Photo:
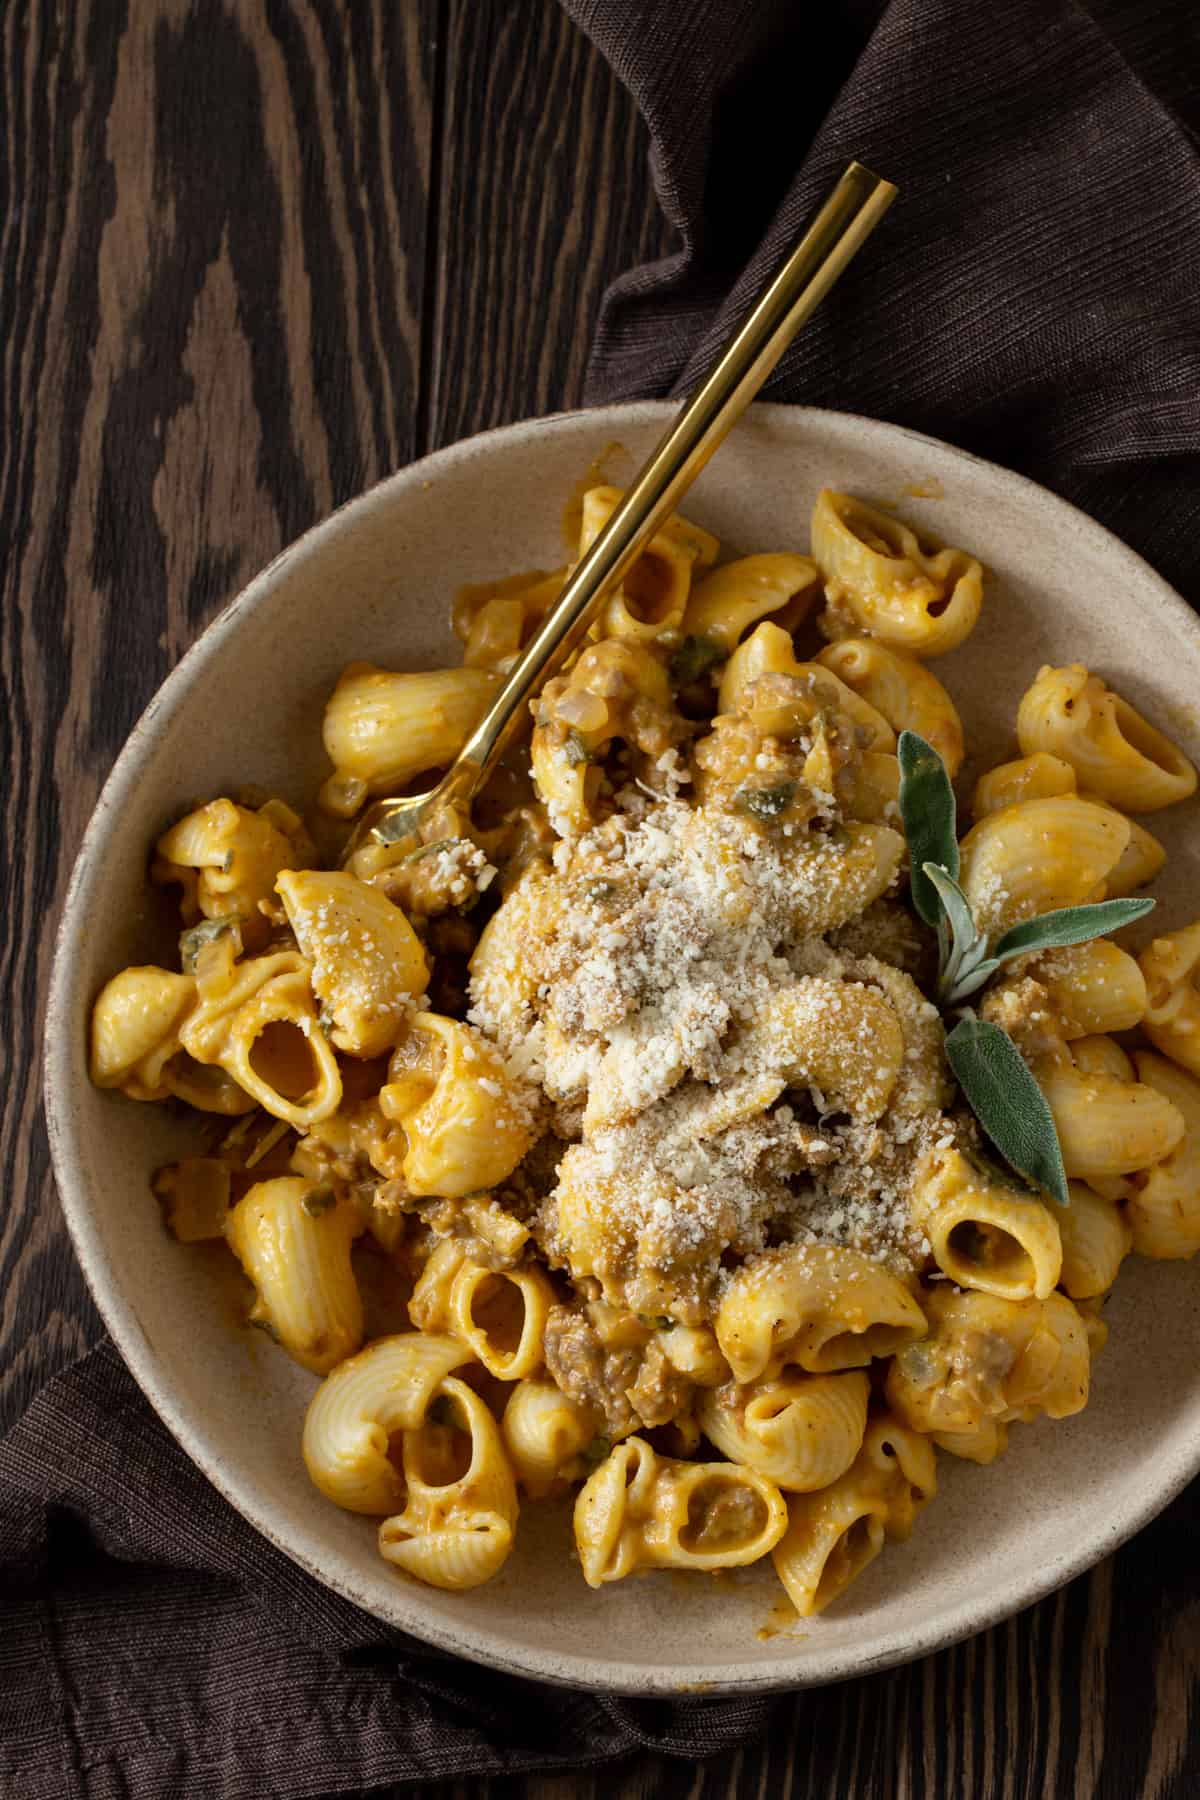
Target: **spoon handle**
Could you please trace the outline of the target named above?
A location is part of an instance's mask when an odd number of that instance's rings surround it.
[[[853,161],[706,377],[688,399],[565,584],[560,597],[512,669],[489,710],[463,748],[451,777],[456,799],[467,804],[519,730],[528,701],[581,643],[604,595],[615,586],[672,511],[770,374],[801,325],[805,323],[881,218],[897,192],[895,186]]]

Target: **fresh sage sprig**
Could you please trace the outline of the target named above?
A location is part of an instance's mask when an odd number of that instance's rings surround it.
[[[923,874],[936,890],[947,922],[949,946],[939,974],[939,998],[944,1006],[957,1005],[977,991],[1004,963],[1038,950],[1076,945],[1116,930],[1144,916],[1155,905],[1154,899],[1119,899],[1052,911],[1021,923],[1004,933],[990,950],[988,940],[976,927],[969,903],[959,883],[933,862],[924,864]]]
[[[1052,911],[1009,928],[993,944],[979,927],[959,880],[960,862],[954,793],[948,773],[937,751],[915,732],[903,731],[897,747],[901,773],[899,807],[909,850],[912,901],[919,916],[937,932],[939,959],[937,998],[943,1009],[960,1008],[1003,964],[1034,951],[1083,943],[1140,919],[1154,907],[1154,899],[1119,899]],[[1002,1028],[967,1011],[946,1037],[947,1056],[961,1090],[996,1149],[1020,1176],[1051,1192],[1063,1205],[1069,1202],[1061,1150],[1050,1109],[1015,1043]]]
[[[936,750],[915,732],[903,731],[897,748],[901,774],[899,805],[910,855],[912,899],[919,916],[939,932],[938,1000],[945,1007],[953,1007],[977,991],[1005,962],[1038,950],[1079,944],[1116,930],[1146,915],[1155,905],[1154,899],[1119,899],[1053,911],[1011,927],[993,945],[977,926],[967,897],[958,882],[960,863],[954,794],[946,768]]]

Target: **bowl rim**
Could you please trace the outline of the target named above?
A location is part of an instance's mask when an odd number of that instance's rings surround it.
[[[102,1320],[142,1392],[176,1441],[215,1488],[267,1541],[329,1589],[380,1621],[435,1647],[507,1673],[577,1690],[659,1696],[718,1695],[803,1689],[877,1673],[952,1646],[1015,1615],[1091,1568],[1151,1522],[1200,1471],[1200,1417],[1191,1442],[1179,1448],[1150,1492],[1102,1532],[1084,1538],[1064,1555],[1014,1583],[1007,1596],[988,1604],[964,1598],[946,1612],[864,1656],[807,1642],[803,1667],[725,1662],[718,1678],[680,1680],[669,1668],[651,1669],[616,1658],[605,1662],[601,1680],[587,1654],[515,1647],[465,1617],[461,1627],[423,1618],[417,1584],[396,1582],[394,1607],[386,1611],[351,1579],[325,1570],[282,1534],[267,1503],[212,1454],[158,1371],[154,1352],[113,1273],[101,1230],[90,1206],[71,1126],[69,1044],[74,1024],[72,946],[81,930],[80,899],[95,851],[137,770],[160,715],[171,712],[187,691],[192,673],[276,586],[286,565],[313,553],[327,535],[394,489],[431,478],[485,446],[498,446],[554,426],[594,420],[600,430],[667,424],[679,407],[675,401],[652,400],[566,410],[489,428],[407,463],[334,509],[273,557],[214,618],[165,677],[134,726],[105,780],[76,854],[57,929],[43,1035],[44,1101],[55,1185],[76,1255]],[[747,414],[766,423],[841,422],[983,469],[1017,500],[1049,510],[1061,523],[1100,541],[1117,572],[1122,566],[1157,590],[1157,602],[1194,636],[1198,615],[1141,556],[1106,527],[1041,484],[924,432],[869,416],[823,408],[760,401]]]

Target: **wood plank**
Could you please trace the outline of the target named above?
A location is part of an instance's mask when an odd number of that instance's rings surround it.
[[[5,845],[24,848],[4,860],[6,1011],[15,1028],[3,1047],[6,1100],[0,1138],[10,1202],[0,1217],[0,1426],[13,1420],[45,1378],[99,1330],[63,1229],[48,1168],[36,1057],[54,921],[81,833],[115,753],[163,676],[217,610],[288,540],[415,451],[437,0],[396,7],[381,0],[346,8],[249,0],[197,9],[184,0],[145,0],[126,11],[107,0],[46,1],[4,11],[2,112],[7,193],[0,236],[0,476],[6,536],[0,659]]]
[[[516,418],[579,406],[591,335],[603,290],[624,269],[666,253],[672,243],[652,190],[647,134],[625,89],[553,0],[511,6],[506,0],[448,0],[445,33],[445,118],[436,188],[428,440],[430,448]]]
[[[497,1800],[522,1793],[530,1800],[575,1800],[595,1793],[618,1800],[890,1800],[1147,1800],[1185,1800],[1200,1783],[1200,1747],[1193,1724],[1200,1685],[1200,1574],[1193,1548],[1200,1523],[1200,1495],[1193,1489],[1113,1558],[1016,1618],[935,1656],[883,1674],[783,1698],[764,1741],[698,1764],[647,1756],[596,1776],[533,1778],[523,1787],[501,1783],[426,1784],[410,1790],[414,1800]]]

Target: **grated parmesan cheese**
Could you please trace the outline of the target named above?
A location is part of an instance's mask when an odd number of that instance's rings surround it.
[[[907,1205],[915,1159],[947,1124],[937,1105],[896,1110],[869,1124],[837,1113],[816,1083],[788,1086],[797,1017],[845,1046],[869,1076],[911,1102],[919,1077],[905,1073],[914,1057],[925,1067],[927,1048],[909,1034],[938,1016],[912,985],[901,1075],[885,1062],[850,1000],[865,984],[887,994],[886,974],[912,958],[912,935],[881,902],[873,923],[843,928],[844,949],[795,925],[848,879],[837,833],[793,835],[732,812],[679,800],[678,752],[670,749],[654,766],[670,788],[665,798],[625,788],[626,810],[555,848],[552,869],[527,876],[492,923],[493,939],[472,974],[470,1020],[498,1045],[510,1071],[543,1088],[572,1137],[533,1228],[548,1258],[622,1308],[698,1324],[712,1317],[730,1263],[781,1242],[850,1245],[903,1273],[922,1266],[930,1250]],[[786,987],[791,1003],[775,1029],[772,998]]]

